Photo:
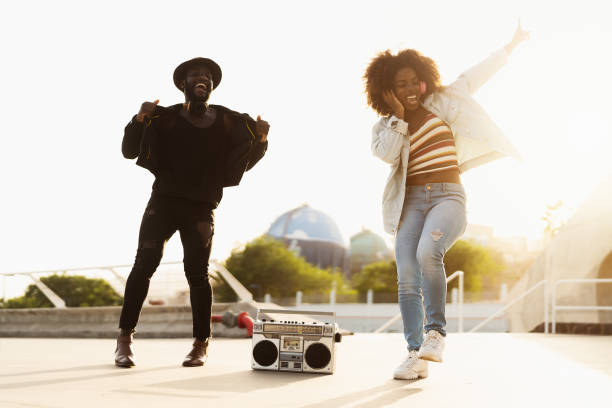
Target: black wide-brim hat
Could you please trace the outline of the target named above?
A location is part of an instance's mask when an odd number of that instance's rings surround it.
[[[213,85],[213,89],[217,88],[220,82],[222,77],[222,73],[221,69],[217,63],[212,60],[207,58],[198,57],[181,63],[174,71],[173,76],[173,80],[175,85],[179,90],[184,91],[180,86],[180,81],[186,79],[186,72],[190,69],[198,66],[203,65],[209,68],[212,74]]]

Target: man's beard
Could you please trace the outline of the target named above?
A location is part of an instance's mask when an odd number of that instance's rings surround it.
[[[190,113],[197,114],[202,114],[207,108],[207,102],[211,93],[207,92],[202,96],[195,95],[194,91],[195,87],[191,87],[186,90],[187,101],[189,101],[187,106]]]

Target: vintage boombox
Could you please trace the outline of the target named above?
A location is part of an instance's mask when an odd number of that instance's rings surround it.
[[[334,312],[320,312],[279,309],[259,309],[253,326],[252,349],[252,369],[261,370],[320,373],[333,374],[335,367],[335,343],[341,341],[341,336],[337,329]],[[324,322],[312,321],[304,316],[327,316],[333,318],[333,322]],[[279,315],[288,320],[278,320],[270,318],[260,319],[260,314],[273,315]]]

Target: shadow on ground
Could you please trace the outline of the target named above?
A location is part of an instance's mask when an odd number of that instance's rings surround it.
[[[290,383],[301,382],[312,380],[317,380],[319,376],[297,373],[268,372],[264,371],[240,371],[212,377],[201,377],[194,379],[156,383],[149,385],[152,393],[160,395],[178,396],[169,390],[175,390],[186,391],[247,393],[267,389],[271,389],[283,387]],[[375,408],[393,403],[422,391],[422,389],[411,386],[418,380],[410,381],[403,381],[389,380],[384,383],[376,386],[307,405],[302,406],[302,408],[334,408],[347,404],[366,400],[354,407],[358,408]],[[134,390],[133,393],[143,393],[143,390]],[[194,395],[184,395],[184,397],[194,397]],[[129,389],[121,391],[130,393]],[[293,401],[294,406],[299,406]],[[169,392],[161,391],[163,389]]]
[[[192,391],[244,392],[243,393],[286,386],[287,384],[301,381],[314,380],[319,376],[297,373],[293,373],[258,371],[249,370],[251,371],[240,371],[212,377],[208,376],[185,380],[158,383],[149,385],[153,388],[165,388]]]
[[[81,375],[72,377],[64,378],[28,381],[2,384],[0,384],[0,390],[5,389],[9,390],[14,389],[29,387],[76,382],[102,378],[141,374],[148,372],[178,368],[177,365],[160,367],[148,369],[130,370],[118,368],[113,365],[105,364],[106,365],[84,366],[80,366],[55,370],[49,370],[19,374],[12,375],[14,376],[24,375],[69,372],[75,372],[98,369],[110,369],[113,371],[100,374],[85,376]]]
[[[407,397],[422,392],[421,388],[410,387],[419,380],[407,381],[388,380],[384,384],[364,390],[343,395],[334,398],[300,407],[301,408],[334,408],[358,401],[366,399],[364,402],[356,405],[351,405],[352,408],[377,408],[388,405]],[[374,398],[367,398],[374,396]]]

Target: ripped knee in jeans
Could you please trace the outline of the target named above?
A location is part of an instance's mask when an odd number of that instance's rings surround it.
[[[444,233],[439,229],[437,229],[433,231],[432,230],[431,235],[433,241],[438,242],[444,235]]]
[[[207,247],[211,245],[212,238],[213,234],[213,226],[210,222],[204,221],[202,221],[197,223],[197,229],[201,236],[204,247]]]

